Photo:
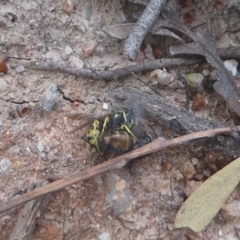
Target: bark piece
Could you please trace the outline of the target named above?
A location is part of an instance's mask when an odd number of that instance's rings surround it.
[[[50,197],[51,196],[47,195],[38,198],[27,203],[21,211],[20,211],[18,219],[14,228],[10,236],[9,240],[19,240],[19,239],[23,240],[27,240],[31,239],[31,235],[35,227],[36,222],[39,217],[40,217],[50,198]],[[44,180],[36,185],[38,186],[36,187],[40,187],[48,184],[48,181]]]

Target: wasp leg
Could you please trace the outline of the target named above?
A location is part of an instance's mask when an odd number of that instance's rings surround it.
[[[122,130],[124,130],[133,137],[135,143],[136,140],[137,142],[137,138],[132,132],[127,125],[123,125],[119,128]]]
[[[107,125],[109,122],[109,117],[107,116],[104,121],[103,127],[101,133],[100,137],[101,139],[103,135],[106,127],[107,127]]]

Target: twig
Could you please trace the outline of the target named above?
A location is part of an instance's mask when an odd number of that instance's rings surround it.
[[[170,55],[173,56],[181,55],[198,54],[199,56],[199,48],[197,44],[198,43],[192,42],[194,43],[184,44],[186,45],[171,46],[170,49]],[[227,48],[217,48],[217,52],[222,59],[225,59],[230,58],[228,59],[234,58],[239,59],[240,57],[240,49],[236,47],[231,46]]]
[[[101,71],[95,71],[88,69],[81,69],[71,68],[70,66],[62,65],[52,62],[42,62],[37,65],[32,65],[32,63],[26,62],[20,63],[26,67],[26,68],[44,71],[56,71],[61,72],[66,74],[70,74],[78,77],[82,77],[97,80],[101,79],[108,80],[117,80],[128,75],[131,75],[132,72],[137,73],[144,71],[153,70],[160,68],[165,68],[179,66],[187,66],[196,64],[201,62],[203,59],[177,58],[172,59],[170,58],[165,58],[148,62],[142,64],[138,64],[121,68],[113,69],[115,70]]]
[[[144,38],[151,28],[159,15],[161,11],[166,3],[166,0],[151,0],[148,5],[144,11],[142,15],[133,28],[125,43],[124,50],[125,54],[131,58],[131,59],[135,60],[136,57],[141,45]]]
[[[217,135],[224,134],[229,134],[232,132],[232,128],[221,128],[210,130],[197,132],[176,138],[168,140],[163,140],[159,137],[152,142],[129,153],[120,156],[108,161],[102,163],[85,170],[74,173],[72,176],[65,177],[61,179],[22,195],[15,198],[11,199],[0,205],[0,213],[1,213],[15,207],[42,196],[49,193],[54,192],[69,186],[76,183],[98,175],[103,173],[111,169],[115,169],[123,167],[127,163],[132,159],[151,153],[167,148],[176,146],[188,143],[202,139],[213,137]],[[235,127],[234,131],[240,131],[240,126]]]

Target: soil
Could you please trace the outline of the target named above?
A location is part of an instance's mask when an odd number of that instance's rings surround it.
[[[25,67],[26,62],[53,62],[77,68],[88,68],[94,71],[114,69],[134,64],[123,53],[124,40],[113,39],[102,31],[103,26],[122,23],[133,20],[129,18],[131,10],[144,8],[142,6],[128,2],[116,0],[110,1],[104,0],[75,1],[71,11],[71,0],[32,1],[24,0],[20,2],[12,0],[0,1],[0,47],[2,60],[7,57],[8,74],[0,73],[0,190],[0,204],[20,194],[44,179],[53,181],[69,175],[76,171],[83,170],[102,162],[103,158],[91,149],[90,145],[82,139],[89,127],[78,129],[83,121],[69,118],[69,114],[78,113],[87,117],[94,113],[99,115],[123,110],[118,102],[111,98],[111,93],[120,89],[136,89],[156,95],[148,86],[154,86],[159,94],[174,105],[184,107],[198,116],[231,126],[239,123],[239,119],[227,105],[222,98],[212,91],[200,92],[200,98],[204,100],[203,106],[194,110],[196,102],[195,93],[189,97],[179,74],[200,73],[204,70],[214,70],[207,64],[173,68],[165,70],[174,78],[174,83],[165,86],[155,85],[150,72],[145,72],[140,75],[147,85],[130,76],[116,81],[94,80],[53,71],[39,71]],[[197,144],[190,146],[181,146],[148,155],[139,159],[133,160],[131,164],[117,171],[111,171],[68,187],[63,190],[52,193],[48,203],[38,216],[35,227],[29,239],[97,239],[101,240],[116,239],[201,239],[239,239],[240,230],[239,214],[230,220],[221,211],[201,233],[194,233],[185,229],[175,232],[173,223],[177,211],[190,193],[204,180],[219,169],[211,162],[221,158],[221,154],[206,147],[202,148]],[[205,1],[197,3],[188,0],[187,7],[170,0],[166,8],[176,11],[190,29],[204,22],[217,40],[217,47],[228,47],[231,42],[240,47],[239,15],[239,1],[225,1]],[[19,206],[0,215],[0,239],[12,239],[11,234],[23,206]],[[175,137],[174,133],[154,123],[154,119],[145,119],[147,131],[154,137],[160,136],[166,138]],[[169,53],[164,47],[169,45],[167,38],[160,36],[155,37],[148,36],[144,45],[154,40],[154,46],[159,48],[164,57]],[[238,187],[229,198],[228,202],[238,201],[240,195]],[[206,168],[196,169],[193,161],[204,162]],[[136,63],[150,60],[140,55]],[[156,40],[165,40],[164,44],[156,45]],[[239,72],[235,78],[239,86]],[[234,160],[231,155],[226,161]]]

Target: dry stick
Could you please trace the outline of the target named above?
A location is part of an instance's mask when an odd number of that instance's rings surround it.
[[[32,65],[32,63],[26,62],[22,63],[26,68],[45,71],[56,71],[61,72],[66,74],[70,74],[79,77],[83,77],[92,79],[97,80],[101,79],[110,80],[117,80],[128,75],[131,75],[132,72],[137,73],[144,71],[153,70],[160,68],[165,68],[179,66],[187,66],[196,64],[202,62],[202,59],[196,58],[193,59],[189,58],[173,58],[175,59],[167,58],[163,58],[163,59],[151,61],[146,63],[129,66],[106,71],[97,71],[93,72],[92,70],[86,69],[80,69],[82,68],[77,69],[66,65],[59,65],[58,63],[50,62],[42,62],[37,65]]]
[[[54,192],[69,186],[76,183],[98,175],[103,173],[111,169],[115,169],[123,167],[127,163],[132,159],[160,150],[164,149],[168,147],[172,147],[177,146],[181,144],[185,144],[190,142],[205,138],[213,137],[220,134],[228,134],[232,132],[233,128],[220,128],[212,130],[202,131],[193,133],[183,136],[168,140],[163,140],[160,138],[155,139],[154,141],[148,144],[129,153],[120,156],[108,161],[102,163],[85,170],[77,172],[70,176],[61,179],[22,195],[15,198],[10,199],[6,202],[0,205],[0,213],[1,213],[15,207],[42,196],[49,193]],[[234,127],[234,131],[240,131],[240,126]]]
[[[131,59],[135,60],[143,40],[152,27],[166,3],[166,0],[151,0],[140,18],[134,26],[125,43],[124,50],[125,54],[131,58],[129,59]]]

